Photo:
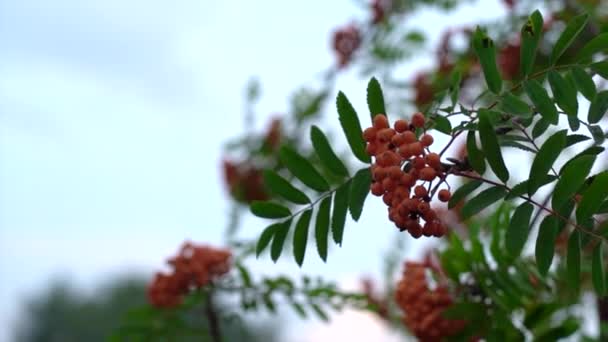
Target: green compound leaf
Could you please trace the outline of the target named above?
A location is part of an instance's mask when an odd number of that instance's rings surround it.
[[[557,125],[559,120],[558,113],[553,102],[545,89],[538,81],[534,80],[529,80],[524,82],[524,89],[526,93],[536,108],[543,118],[552,124]]]
[[[448,203],[448,208],[451,209],[455,207],[458,203],[480,186],[482,182],[477,180],[473,180],[464,184],[458,189],[453,193]]]
[[[483,191],[466,202],[462,208],[461,213],[463,220],[467,219],[472,216],[478,213],[492,204],[505,197],[507,193],[506,189],[502,186],[493,186]]]
[[[500,104],[501,109],[507,113],[511,114],[525,118],[530,118],[532,115],[532,111],[531,106],[516,96],[511,93],[506,93],[502,98]]]
[[[555,244],[558,234],[558,218],[551,215],[544,218],[540,225],[539,232],[537,237],[535,253],[536,261],[538,270],[541,275],[546,276],[551,265],[555,251]]]
[[[479,111],[479,122],[478,126],[482,149],[491,168],[498,178],[504,182],[506,182],[509,178],[509,173],[505,165],[496,134],[490,120],[488,111],[481,109]]]
[[[332,232],[333,238],[336,244],[341,245],[343,237],[345,222],[348,209],[350,189],[352,181],[348,181],[336,190],[335,194],[334,194],[332,218]]]
[[[535,139],[539,137],[546,132],[549,127],[551,123],[543,118],[540,118],[534,126],[532,130],[532,135],[533,139]]]
[[[493,40],[490,38],[478,27],[473,37],[473,47],[475,52],[479,59],[488,88],[495,94],[500,94],[502,87],[502,80],[496,62],[496,51]]]
[[[361,215],[363,209],[364,203],[370,191],[370,187],[372,178],[371,175],[370,168],[363,168],[358,171],[353,178],[349,196],[349,208],[351,216],[354,221],[358,221]]]
[[[269,244],[273,237],[276,231],[280,226],[281,228],[282,223],[276,223],[267,227],[261,234],[256,245],[256,257],[259,257]]]
[[[280,150],[279,155],[281,161],[293,175],[309,187],[314,190],[321,192],[327,191],[330,187],[328,183],[309,161],[299,154],[287,146],[283,146]]]
[[[608,171],[605,171],[593,177],[593,180],[587,190],[583,193],[582,198],[577,208],[576,213],[577,222],[582,222],[588,219],[599,211],[603,201],[608,197]]]
[[[279,218],[287,217],[291,215],[291,211],[286,207],[282,205],[273,202],[265,201],[253,201],[250,207],[251,212],[257,217],[274,219]]]
[[[573,78],[576,84],[578,91],[586,98],[590,101],[593,101],[597,93],[596,86],[592,78],[583,68],[577,66],[573,66],[570,71]]]
[[[548,79],[553,95],[554,99],[558,106],[564,110],[567,114],[572,116],[576,116],[578,112],[577,92],[576,88],[571,87],[570,83],[565,80],[558,72],[551,70],[548,75]]]
[[[545,142],[541,147],[534,160],[531,167],[528,180],[528,193],[531,197],[542,185],[553,165],[565,147],[567,138],[567,130],[563,130],[554,134],[549,138]]]
[[[296,263],[301,267],[303,263],[305,255],[308,238],[308,234],[311,217],[312,213],[312,209],[308,209],[302,213],[299,219],[296,224],[294,233],[293,238],[293,252]]]
[[[528,193],[529,181],[529,179],[525,181],[523,181],[514,186],[509,193],[505,198],[506,200],[510,200],[516,198],[525,194]],[[555,176],[546,174],[540,185],[540,187],[541,187],[550,183],[556,180],[558,178]]]
[[[286,238],[290,229],[292,220],[290,219],[277,225],[273,238],[271,246],[271,259],[276,263],[280,256],[282,252]]]
[[[275,172],[271,170],[264,170],[263,176],[264,178],[264,183],[270,190],[274,194],[278,195],[291,202],[297,204],[306,204],[310,203],[310,199],[303,192],[296,188],[289,182]]]
[[[522,72],[524,76],[528,75],[533,69],[538,44],[542,34],[543,24],[543,18],[540,12],[537,9],[528,19],[521,29],[521,38],[520,59]]]
[[[605,91],[600,91],[592,101],[588,113],[588,119],[589,123],[594,124],[599,122],[602,118],[608,111],[608,90],[603,90]]]
[[[310,136],[312,144],[322,164],[330,171],[337,176],[342,177],[348,177],[349,173],[343,162],[338,157],[333,150],[326,136],[317,126],[313,125],[310,132]]]
[[[525,202],[518,207],[517,207],[514,213],[505,236],[505,246],[510,255],[517,258],[521,253],[526,242],[530,231],[530,225],[529,227],[530,220],[534,207],[529,202]]]
[[[602,52],[608,52],[608,32],[604,32],[595,37],[591,40],[585,44],[585,45],[580,51],[577,55],[576,60],[579,61],[592,57],[595,53]]]
[[[566,27],[558,39],[553,49],[550,60],[550,61],[553,66],[565,51],[572,43],[583,29],[587,22],[589,17],[586,13],[572,18],[568,23]]]
[[[362,131],[359,119],[355,110],[343,92],[338,92],[336,103],[340,123],[352,151],[359,160],[365,163],[371,163],[371,158],[366,152],[366,145],[362,135]]]
[[[467,152],[467,157],[470,164],[476,172],[477,171],[481,176],[485,172],[486,166],[483,152],[478,148],[475,135],[475,131],[470,130],[467,134],[466,146]]]
[[[575,161],[580,157],[589,155],[591,156],[595,156],[601,154],[604,150],[604,148],[600,146],[592,146],[584,150],[572,158],[564,164],[558,173],[560,175],[562,175],[564,171],[571,163]]]
[[[593,251],[592,262],[592,282],[594,286],[595,290],[599,297],[602,297],[605,293],[606,289],[605,278],[603,248],[603,244],[601,240]]]
[[[367,88],[367,102],[372,120],[374,116],[378,114],[384,114],[388,117],[385,107],[385,103],[383,93],[380,84],[376,78],[372,77],[369,82]]]
[[[581,261],[581,242],[580,233],[578,230],[574,230],[571,234],[568,241],[567,254],[566,264],[567,270],[567,281],[569,285],[574,292],[578,292],[580,285]]]
[[[595,161],[596,157],[591,155],[586,155],[577,158],[563,168],[565,168],[553,191],[552,204],[553,209],[558,210],[569,200],[573,197],[583,184]]]
[[[323,261],[326,262],[327,258],[329,229],[330,217],[331,199],[331,195],[322,200],[316,217],[315,230],[315,237],[318,254]]]

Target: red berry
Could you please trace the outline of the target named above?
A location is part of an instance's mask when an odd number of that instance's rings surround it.
[[[363,135],[364,140],[368,142],[371,142],[376,139],[376,135],[377,131],[374,127],[369,127],[364,130]]]
[[[394,122],[394,128],[398,133],[402,133],[408,130],[409,126],[407,122],[407,121],[401,119]]]
[[[414,132],[408,131],[406,131],[402,133],[403,137],[403,140],[405,144],[409,144],[413,143],[417,141],[417,138]]]
[[[412,166],[416,169],[422,169],[425,167],[426,163],[424,158],[420,157],[416,157],[412,162]]]
[[[410,153],[415,156],[420,155],[423,153],[424,149],[421,143],[419,142],[416,142],[409,144],[408,147]]]
[[[439,200],[443,202],[447,202],[450,200],[451,196],[451,195],[450,191],[446,189],[443,189],[439,191],[438,196]]]
[[[415,196],[419,198],[425,197],[427,194],[427,190],[424,186],[420,185],[419,185],[414,188],[414,190]]]
[[[378,141],[382,143],[386,143],[390,142],[392,137],[396,134],[395,130],[389,128],[385,128],[378,131],[377,136]]]
[[[381,182],[375,182],[373,184],[372,182],[370,189],[373,195],[378,196],[382,196],[380,195],[384,194],[384,190]]]
[[[425,134],[421,137],[420,142],[421,142],[423,146],[427,147],[431,146],[434,141],[433,137],[429,134]]]
[[[424,126],[425,122],[425,118],[423,114],[419,112],[413,115],[411,121],[412,125],[417,128],[421,128]]]
[[[428,181],[432,181],[436,176],[436,170],[430,167],[424,167],[420,172],[420,178],[423,180]]]
[[[426,158],[426,163],[431,167],[436,168],[434,169],[439,169],[441,168],[441,164],[439,155],[436,153],[430,153],[426,155],[425,160]]]
[[[373,127],[379,130],[382,129],[389,128],[389,125],[387,117],[383,114],[377,114],[379,115],[375,115],[373,119]]]

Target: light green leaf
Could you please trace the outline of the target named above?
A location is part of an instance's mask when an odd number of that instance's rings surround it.
[[[264,178],[264,183],[270,190],[273,193],[280,196],[289,201],[298,204],[306,204],[310,203],[310,199],[303,192],[296,188],[289,182],[275,172],[271,170],[265,170],[263,174]]]
[[[351,182],[350,180],[335,191],[333,203],[332,222],[332,228],[333,238],[337,245],[341,245],[343,237],[345,222],[348,209],[349,196],[350,192]]]
[[[359,170],[355,175],[352,181],[349,197],[349,208],[351,216],[354,221],[358,221],[361,215],[363,208],[365,200],[370,192],[371,179],[371,175],[370,168],[365,167]]]
[[[431,121],[432,120],[434,124],[432,128],[442,133],[449,135],[451,134],[452,128],[450,121],[445,117],[441,115],[437,114],[431,117]]]
[[[286,238],[290,229],[292,220],[289,219],[277,225],[273,238],[271,246],[271,258],[275,264],[281,255]]]
[[[261,234],[256,245],[256,257],[260,257],[259,256],[266,248],[272,239],[276,231],[280,226],[281,228],[282,223],[276,223],[271,225],[264,229],[264,230]]]
[[[493,186],[483,191],[466,202],[462,208],[461,213],[463,220],[468,218],[478,213],[500,199],[504,198],[507,192],[504,187],[500,186]]]
[[[517,207],[509,224],[509,226],[505,236],[505,246],[510,255],[517,258],[521,253],[525,244],[527,241],[530,230],[529,223],[534,208],[529,202],[525,202]]]
[[[592,102],[595,97],[597,92],[595,84],[591,76],[582,68],[578,66],[571,67],[571,74],[576,84],[577,88],[585,98]]]
[[[567,268],[567,281],[570,287],[574,292],[578,292],[580,285],[581,259],[581,244],[580,233],[578,230],[574,230],[571,234],[568,241],[567,254],[566,264]]]
[[[529,80],[524,82],[524,89],[526,93],[536,108],[543,118],[552,124],[557,125],[559,120],[558,113],[556,108],[544,87],[536,80]]]
[[[328,183],[309,161],[287,146],[283,146],[280,150],[279,155],[281,161],[291,173],[306,185],[315,190],[321,192],[329,190],[329,185]]]
[[[566,27],[556,42],[551,55],[550,62],[553,66],[565,51],[572,43],[583,29],[587,22],[589,17],[586,13],[572,18],[568,23]]]
[[[571,87],[569,83],[557,72],[553,70],[551,70],[548,75],[548,79],[553,95],[553,97],[558,106],[564,110],[568,115],[575,116],[577,115],[578,111],[577,93],[576,89]]]
[[[498,178],[505,182],[509,179],[509,173],[505,165],[495,131],[490,121],[489,114],[485,109],[479,109],[479,122],[478,126],[482,149],[487,160],[494,173],[496,174]]]
[[[367,102],[372,120],[374,116],[378,114],[383,114],[388,117],[386,112],[384,98],[382,90],[380,84],[376,78],[372,77],[369,82],[367,88]]]
[[[543,18],[540,12],[537,9],[528,19],[521,29],[521,43],[520,54],[521,68],[524,76],[528,75],[532,71],[535,59],[538,44],[542,34],[543,24]]]
[[[356,112],[346,96],[341,92],[339,92],[336,101],[337,109],[341,126],[344,132],[350,147],[355,156],[361,161],[365,163],[371,163],[371,158],[366,152],[366,145],[363,139],[361,126]]]
[[[328,244],[329,226],[330,218],[331,196],[328,196],[322,200],[316,217],[315,232],[315,237],[317,249],[319,255],[325,263],[327,259]]]
[[[502,87],[502,81],[496,62],[496,52],[493,40],[490,38],[478,27],[473,37],[473,47],[475,52],[479,59],[488,88],[495,94],[500,94]]]
[[[606,290],[605,283],[604,258],[602,245],[603,245],[601,240],[593,251],[592,264],[592,281],[596,292],[599,297],[603,297]]]
[[[596,97],[592,100],[588,113],[588,122],[592,124],[598,123],[606,113],[608,110],[608,90],[604,90],[597,93]]]
[[[537,238],[535,252],[537,267],[540,274],[546,276],[551,265],[555,250],[555,242],[558,235],[558,217],[551,215],[544,218],[540,225],[539,232]]]
[[[563,130],[554,134],[546,140],[539,150],[531,166],[528,181],[528,193],[531,197],[542,185],[544,180],[562,151],[565,147],[567,136],[567,130]]]
[[[471,180],[464,184],[453,193],[448,203],[448,208],[451,209],[455,207],[459,202],[476,189],[483,183],[477,180]]]
[[[293,238],[293,252],[296,263],[301,267],[303,263],[305,255],[308,238],[308,231],[312,213],[312,209],[308,209],[302,213],[299,219],[296,224],[294,233]]]
[[[320,160],[327,169],[337,176],[342,177],[348,177],[349,173],[347,169],[343,163],[338,157],[333,150],[326,136],[317,126],[313,125],[311,128],[310,136],[314,149]]]
[[[250,207],[251,212],[256,216],[263,218],[281,218],[286,217],[291,215],[291,211],[286,207],[282,205],[273,202],[263,201],[253,201]]]
[[[598,212],[602,203],[608,196],[608,170],[594,176],[593,180],[587,190],[583,193],[582,198],[577,208],[576,213],[577,222],[582,222]]]
[[[552,207],[557,210],[563,206],[568,200],[572,198],[583,184],[595,161],[596,157],[591,155],[586,155],[577,158],[563,168],[564,170],[554,189],[552,199]]]

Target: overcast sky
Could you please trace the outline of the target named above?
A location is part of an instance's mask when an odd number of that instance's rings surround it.
[[[46,286],[57,275],[72,277],[80,286],[91,287],[111,274],[126,270],[154,270],[187,238],[219,245],[228,207],[219,172],[221,145],[226,139],[242,133],[242,89],[250,76],[260,76],[264,95],[257,108],[260,115],[260,129],[268,115],[285,111],[290,92],[303,83],[314,81],[316,74],[334,62],[328,43],[332,28],[367,15],[351,1],[236,1],[64,0],[0,0],[0,211],[0,326],[5,327],[15,321],[22,298]],[[303,273],[332,275],[334,279],[348,282],[362,274],[380,275],[381,250],[390,244],[393,231],[389,225],[377,226],[387,215],[379,200],[370,200],[360,224],[348,226],[344,247],[331,255],[327,266],[310,257],[303,268]],[[448,17],[428,11],[412,19],[412,26],[433,23],[430,32],[435,41],[441,27],[480,20],[480,12],[497,17],[505,10],[494,1],[485,1],[482,5],[468,5]],[[365,81],[350,72],[339,79],[338,88],[345,90],[355,105],[364,108]],[[253,268],[270,273],[295,269],[291,261],[275,266],[266,261],[250,263]],[[254,237],[264,225],[261,221],[248,218],[245,231]],[[321,341],[324,336],[317,324],[307,341]],[[421,57],[407,68],[411,71],[430,62]],[[336,129],[337,119],[329,110],[325,122]],[[10,329],[1,329],[0,341],[9,341]]]

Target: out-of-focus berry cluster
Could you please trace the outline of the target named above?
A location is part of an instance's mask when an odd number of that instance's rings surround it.
[[[432,145],[434,138],[429,134],[424,134],[418,138],[415,133],[416,129],[423,129],[425,125],[425,118],[421,113],[417,113],[412,117],[411,124],[404,120],[395,121],[394,128],[390,128],[387,117],[381,114],[374,116],[373,126],[366,129],[363,134],[364,138],[367,143],[367,153],[376,158],[371,168],[373,181],[371,185],[371,193],[377,196],[382,196],[384,203],[388,206],[389,218],[402,231],[406,230],[415,238],[422,236],[433,236],[440,237],[444,235],[447,229],[430,205],[431,195],[430,191],[432,183],[436,179],[440,182],[444,182],[445,174],[438,154],[429,151],[428,147]],[[451,195],[448,189],[443,189],[438,192],[439,201],[447,202]],[[425,221],[422,226],[421,219]]]
[[[167,274],[158,272],[147,289],[147,297],[151,305],[161,308],[170,308],[180,305],[184,296],[188,294],[191,290],[203,287],[207,285],[216,278],[227,273],[230,268],[230,261],[231,255],[230,251],[222,249],[218,249],[206,246],[198,246],[185,242],[177,255],[167,261],[172,268],[172,272]]]
[[[359,47],[361,43],[361,38],[360,33],[357,27],[353,25],[350,25],[339,29],[334,32],[333,39],[333,48],[336,54],[338,59],[338,63],[339,67],[344,67],[348,64],[351,59],[353,54]]]
[[[452,306],[453,300],[446,286],[442,285],[438,285],[433,289],[430,288],[426,273],[428,268],[423,263],[410,262],[406,262],[403,276],[397,286],[395,296],[397,304],[405,314],[403,321],[410,331],[421,341],[440,341],[447,337],[453,336],[462,330],[466,326],[467,322],[463,320],[454,320],[448,319],[442,316],[444,310]]]

